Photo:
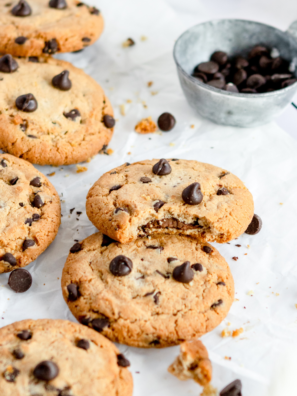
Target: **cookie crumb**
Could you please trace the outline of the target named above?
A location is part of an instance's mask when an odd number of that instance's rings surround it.
[[[125,48],[130,47],[135,45],[135,41],[131,38],[129,38],[122,43],[122,47]]]
[[[149,118],[142,119],[135,127],[135,131],[138,133],[143,134],[153,133],[156,132],[157,128],[157,126],[155,122],[153,121],[151,117],[147,117]]]
[[[232,257],[233,260],[236,261],[238,260],[238,257]]]
[[[295,308],[297,309],[297,304],[295,304]]]
[[[154,96],[158,94],[158,91],[151,91],[151,95]]]
[[[224,359],[227,360],[231,360],[231,357],[225,356]]]
[[[106,150],[107,155],[112,155],[114,152],[114,150],[110,148]]]
[[[234,338],[238,336],[243,333],[244,329],[243,331],[243,328],[239,328],[239,329],[234,330],[232,334],[233,339]]]
[[[253,290],[251,290],[247,292],[247,295],[251,296],[255,295],[254,294]]]
[[[151,82],[150,80],[147,84],[148,87],[151,87],[153,84],[152,80]]]
[[[171,142],[169,145],[169,146],[174,147],[175,145],[175,143]]]
[[[53,176],[57,173],[56,172],[52,172],[52,173],[46,175],[49,176]]]
[[[84,166],[76,165],[76,169],[77,167],[76,173],[82,173],[87,171],[88,169],[88,168]]]
[[[277,296],[281,295],[279,293],[275,293],[276,297]]]
[[[146,41],[149,39],[145,36],[143,34],[140,38],[141,41]]]
[[[128,155],[131,155],[132,153],[130,151],[126,154]]]
[[[193,129],[195,128],[195,125],[193,124],[189,127]]]
[[[283,205],[283,203],[280,203],[280,205]]]
[[[123,117],[124,116],[126,115],[125,108],[125,104],[122,104],[118,107],[120,107],[120,113]]]
[[[248,250],[250,247],[250,245],[247,245]]]
[[[218,392],[216,388],[215,388],[210,384],[208,384],[208,385],[204,387],[203,392],[199,395],[202,396],[217,396],[218,394]]]
[[[229,329],[225,328],[227,329],[222,330],[221,335],[224,339],[225,338],[231,336],[231,331],[230,333]]]
[[[131,99],[127,99],[126,102],[128,103],[132,103],[132,100]]]

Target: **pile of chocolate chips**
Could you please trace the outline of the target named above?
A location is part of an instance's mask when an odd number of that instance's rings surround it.
[[[277,48],[269,49],[261,45],[257,45],[249,52],[248,57],[240,56],[229,58],[226,52],[221,51],[217,51],[213,53],[209,62],[204,62],[197,65],[194,69],[192,76],[196,78],[200,81],[216,88],[232,92],[249,93],[263,93],[278,90],[286,87],[296,82],[295,73],[296,66],[294,62],[289,62],[281,57]]]

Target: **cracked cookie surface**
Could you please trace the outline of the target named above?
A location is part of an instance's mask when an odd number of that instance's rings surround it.
[[[66,7],[61,9],[51,7],[48,0],[27,0],[28,7],[19,8],[19,15],[15,15],[13,8],[18,5],[18,1],[9,2],[5,0],[0,0],[0,53],[7,53],[17,56],[34,56],[49,55],[58,52],[70,52],[80,50],[94,43],[102,33],[104,24],[102,14],[96,9],[76,0],[56,1],[52,0],[49,2],[55,6]]]
[[[253,199],[251,194],[239,178],[221,168],[212,165],[191,160],[179,160],[173,159],[166,161],[162,172],[168,168],[168,173],[164,175],[158,175],[153,172],[154,165],[160,161],[155,159],[142,161],[129,165],[123,165],[104,174],[93,186],[88,193],[86,206],[88,217],[101,232],[122,243],[126,243],[135,239],[139,236],[152,235],[166,233],[192,235],[204,241],[225,243],[241,235],[247,228],[253,218],[254,208]],[[189,204],[184,201],[184,190],[196,183],[196,190],[186,192],[188,197],[196,199],[197,204]],[[199,204],[202,193],[203,199]]]
[[[29,163],[23,160],[7,154],[0,154],[0,188],[1,192],[0,201],[0,273],[9,272],[17,268],[24,267],[37,258],[51,243],[57,234],[60,223],[61,216],[60,199],[55,189],[45,176],[36,169]]]
[[[1,396],[81,396],[131,396],[133,386],[132,377],[127,368],[128,361],[111,342],[96,332],[81,325],[67,321],[45,319],[41,320],[26,320],[14,323],[0,329],[0,380]]]
[[[234,282],[228,265],[218,251],[209,245],[189,236],[165,235],[148,238],[140,238],[128,244],[122,244],[112,241],[98,232],[72,247],[63,270],[62,281],[63,296],[73,314],[81,323],[91,327],[113,341],[137,347],[166,347],[199,337],[215,328],[226,316],[234,299]]]
[[[104,122],[105,118],[113,114],[112,108],[101,87],[89,76],[69,63],[51,58],[40,58],[38,63],[23,59],[15,59],[18,66],[12,73],[0,72],[0,88],[0,148],[4,151],[40,165],[66,165],[84,161],[96,154],[110,141],[113,131],[110,123],[107,128]],[[66,91],[53,86],[52,79],[65,71],[69,71],[68,84],[70,79],[71,88]],[[32,111],[20,111],[15,100],[30,93],[35,97],[28,104],[38,108]],[[26,104],[22,101],[18,105],[22,109]],[[65,80],[60,85],[65,89]]]

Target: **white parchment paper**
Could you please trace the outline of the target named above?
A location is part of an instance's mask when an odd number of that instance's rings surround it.
[[[80,53],[59,56],[82,68],[103,86],[114,107],[117,123],[115,133],[110,145],[114,152],[111,156],[99,155],[87,164],[88,172],[77,174],[75,165],[66,167],[37,167],[45,175],[56,172],[50,179],[55,186],[62,200],[62,223],[57,238],[45,253],[27,267],[33,276],[33,285],[29,291],[20,295],[15,294],[7,285],[8,274],[0,275],[0,327],[25,318],[57,318],[74,320],[63,299],[60,286],[61,272],[70,248],[76,239],[80,240],[95,232],[95,227],[88,221],[85,211],[85,198],[90,187],[103,173],[120,164],[150,158],[172,157],[198,160],[220,166],[234,173],[244,181],[254,196],[256,213],[263,219],[263,230],[256,236],[244,235],[229,244],[216,246],[229,263],[235,280],[236,299],[228,316],[220,326],[202,338],[209,351],[214,368],[213,383],[219,389],[238,377],[243,381],[243,396],[264,396],[273,380],[281,384],[282,377],[275,374],[277,363],[285,370],[288,360],[278,357],[296,344],[297,326],[296,248],[297,228],[297,143],[274,123],[257,129],[239,129],[215,125],[196,116],[186,102],[178,82],[172,55],[173,42],[185,28],[176,11],[161,0],[125,0],[102,0],[92,2],[101,9],[106,21],[106,31],[96,44]],[[202,389],[192,381],[181,382],[166,372],[167,368],[178,353],[178,347],[159,350],[146,350],[119,346],[131,362],[135,386],[134,396],[163,396],[198,395]],[[177,119],[176,127],[170,133],[139,135],[134,132],[134,127],[140,119],[151,115],[154,120],[164,111],[170,111]],[[221,338],[221,332],[230,321],[230,331],[243,327],[244,331],[238,338]],[[137,42],[133,48],[122,48],[121,43],[130,36]],[[120,105],[125,105],[125,116],[120,113]],[[151,87],[146,86],[149,81],[154,82]],[[285,395],[296,395],[295,390]],[[239,257],[236,262],[231,257]],[[83,212],[79,217],[77,211]]]

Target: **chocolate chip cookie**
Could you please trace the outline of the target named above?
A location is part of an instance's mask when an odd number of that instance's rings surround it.
[[[26,320],[14,323],[0,329],[0,382],[1,396],[86,396],[131,396],[133,386],[132,377],[127,368],[130,364],[124,355],[120,353],[116,347],[104,337],[92,330],[80,325],[68,321],[45,319],[41,320]]]
[[[154,237],[138,238],[135,242],[120,244],[98,232],[72,247],[64,268],[62,278],[62,289],[64,298],[73,314],[81,323],[94,329],[113,341],[137,347],[166,347],[199,337],[215,328],[226,316],[234,299],[234,284],[230,270],[226,262],[216,249],[190,236],[160,235]]]
[[[94,43],[102,33],[104,25],[102,16],[99,10],[76,0],[23,0],[8,2],[5,0],[0,0],[0,53],[7,53],[17,56],[33,56],[50,55],[59,52],[70,52],[80,50]]]
[[[1,192],[0,201],[0,273],[9,272],[17,268],[26,266],[40,255],[52,242],[57,234],[60,223],[60,199],[54,187],[43,174],[38,171],[29,163],[21,159],[5,154],[0,155],[0,188]]]
[[[156,160],[141,161],[130,165],[120,166],[103,175],[94,185],[89,192],[87,198],[87,213],[89,218],[101,232],[118,241],[124,243],[134,240],[139,236],[153,235],[165,233],[191,235],[199,238],[203,241],[215,241],[221,243],[227,242],[241,235],[248,227],[253,217],[254,207],[252,195],[240,180],[230,172],[212,165],[190,160],[166,159]]]
[[[81,70],[73,66],[69,63],[51,58],[40,58],[38,62],[32,62],[32,59],[15,59],[9,55],[4,55],[0,60],[0,148],[5,151],[34,163],[42,165],[50,164],[54,166],[77,163],[86,160],[100,151],[111,139],[115,122],[112,116],[113,112],[111,106],[102,89],[95,81]]]

